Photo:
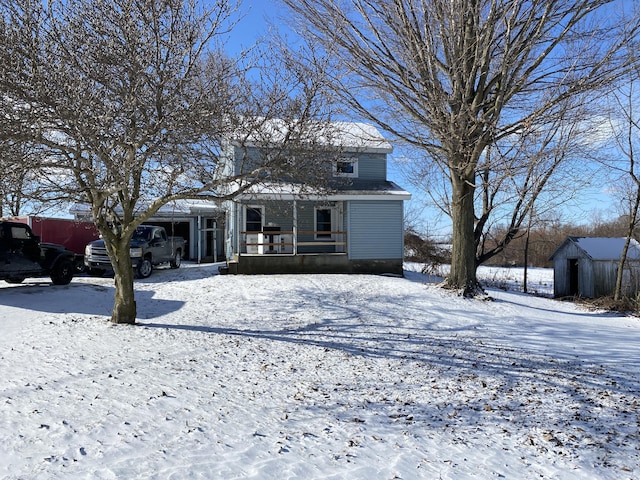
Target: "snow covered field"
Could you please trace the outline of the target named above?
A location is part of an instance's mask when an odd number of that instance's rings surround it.
[[[547,479],[640,479],[640,319],[581,310],[573,304],[494,289],[494,303],[452,297],[412,271],[404,278],[359,275],[273,276],[218,276],[216,266],[187,264],[178,270],[157,270],[147,281],[136,281],[139,322],[135,327],[109,324],[114,279],[80,277],[64,288],[34,279],[19,285],[0,284],[0,479],[88,478],[93,479],[277,478],[332,479],[464,479],[468,478]],[[548,272],[541,271],[538,285],[548,287]]]

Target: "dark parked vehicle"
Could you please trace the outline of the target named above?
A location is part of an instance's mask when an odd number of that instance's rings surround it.
[[[33,216],[21,216],[11,218],[6,220],[14,221],[27,224],[35,235],[39,236],[42,243],[51,243],[64,246],[68,250],[72,251],[75,255],[75,262],[76,272],[80,272],[84,270],[84,261],[83,257],[86,244],[99,238],[99,233],[93,222],[61,218],[53,218]]]
[[[20,283],[28,277],[50,276],[53,284],[58,285],[65,285],[70,283],[74,274],[74,253],[66,249],[61,245],[49,243],[41,243],[39,237],[35,235],[29,226],[23,223],[8,221],[0,221],[0,278],[10,283]]]
[[[136,229],[130,244],[130,255],[132,264],[137,276],[142,279],[150,276],[153,270],[153,266],[168,262],[172,268],[178,268],[181,264],[182,256],[185,251],[185,240],[181,237],[169,237],[162,226],[142,225]],[[103,240],[96,240],[87,245],[85,251],[85,264],[90,275],[100,276],[112,268],[110,259],[107,253],[105,244]]]

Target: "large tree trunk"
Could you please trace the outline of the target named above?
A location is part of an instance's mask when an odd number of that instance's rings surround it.
[[[476,252],[474,228],[475,221],[474,206],[474,194],[475,190],[473,178],[469,179],[462,176],[452,175],[452,235],[453,241],[452,250],[451,269],[446,284],[449,288],[458,289],[466,296],[473,296],[478,292],[479,288],[476,275]]]
[[[115,261],[113,266],[115,275],[115,287],[114,304],[111,321],[118,324],[134,324],[136,319],[136,305],[134,293],[134,273],[129,253],[129,243],[127,240],[126,245],[119,245],[115,252]]]

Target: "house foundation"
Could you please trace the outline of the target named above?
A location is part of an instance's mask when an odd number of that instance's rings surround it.
[[[220,272],[224,274],[297,274],[314,273],[337,274],[387,274],[403,276],[403,265],[401,259],[376,260],[350,260],[346,254],[325,254],[288,255],[284,254],[272,255],[252,255],[246,254],[238,255],[224,267],[221,267]]]

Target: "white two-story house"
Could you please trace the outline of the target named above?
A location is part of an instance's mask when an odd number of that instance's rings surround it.
[[[387,163],[392,147],[376,128],[366,124],[341,122],[331,124],[337,134],[332,137],[330,149],[337,153],[326,170],[327,180],[326,189],[307,188],[303,183],[287,182],[268,177],[225,204],[226,216],[225,249],[228,262],[222,273],[389,273],[402,275],[403,269],[403,202],[410,199],[409,193],[387,179]],[[252,155],[251,150],[261,148],[245,144],[230,145],[225,175],[240,174],[247,157]]]

